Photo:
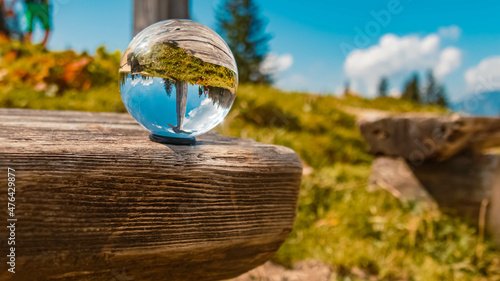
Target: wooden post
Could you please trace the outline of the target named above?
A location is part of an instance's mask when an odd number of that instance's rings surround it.
[[[8,230],[6,226],[7,194],[7,167],[15,169],[16,267],[15,280],[202,280],[206,281],[233,278],[269,260],[287,237],[293,227],[303,166],[298,156],[288,148],[212,134],[202,135],[195,146],[165,145],[149,141],[148,132],[140,127],[129,114],[0,109],[0,166],[3,173],[0,182],[5,188],[0,197],[4,224],[0,229],[0,245],[7,247]],[[3,255],[0,271],[0,280],[8,280],[11,276]]]
[[[148,26],[159,21],[170,19],[190,19],[189,10],[189,0],[134,0],[134,36]]]

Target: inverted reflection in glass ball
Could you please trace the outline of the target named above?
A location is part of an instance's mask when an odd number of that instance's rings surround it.
[[[192,138],[210,130],[222,121],[229,111],[234,101],[238,83],[238,76],[236,64],[233,54],[222,38],[209,28],[201,24],[188,20],[167,20],[152,25],[140,32],[132,41],[122,57],[120,72],[121,96],[126,108],[135,119],[154,134],[160,136],[174,138]]]

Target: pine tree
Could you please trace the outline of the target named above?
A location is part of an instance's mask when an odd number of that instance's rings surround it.
[[[224,0],[220,5],[216,15],[220,34],[225,38],[235,57],[239,73],[239,81],[243,83],[249,82],[254,83],[268,84],[272,82],[271,76],[260,71],[260,66],[264,59],[268,51],[268,42],[271,37],[265,33],[266,22],[260,16],[260,12],[255,0]]]
[[[425,102],[428,104],[432,105],[436,105],[444,107],[447,107],[448,102],[445,87],[437,82],[431,70],[429,70],[427,74],[427,84],[425,94]]]
[[[436,104],[438,98],[437,95],[440,87],[437,82],[433,74],[432,70],[427,71],[427,83],[425,91],[424,96],[425,103],[430,104]]]
[[[349,96],[351,92],[350,87],[350,81],[348,80],[345,81],[344,90],[344,94],[345,96]]]
[[[421,103],[420,93],[419,86],[419,78],[417,73],[415,73],[410,80],[406,83],[404,92],[402,96],[403,99],[405,99],[413,101],[419,103]]]
[[[382,77],[380,83],[379,82],[378,92],[379,90],[378,95],[380,97],[387,97],[388,93],[388,89],[389,85],[388,80],[386,77]]]
[[[436,100],[435,104],[442,107],[447,107],[448,105],[448,103],[446,91],[444,86],[439,86],[437,91],[436,92]]]

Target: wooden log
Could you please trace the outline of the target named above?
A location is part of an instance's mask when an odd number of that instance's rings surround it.
[[[134,26],[133,31],[135,35],[148,26],[159,21],[170,19],[190,19],[189,10],[189,0],[134,0]]]
[[[267,261],[287,237],[293,227],[302,170],[301,160],[293,151],[287,148],[211,134],[199,137],[196,146],[165,145],[149,141],[148,134],[127,114],[0,109],[2,123],[0,133],[0,165],[4,174],[0,179],[5,189],[0,198],[5,224],[7,205],[7,167],[15,169],[16,266],[15,280],[217,280],[235,277]],[[0,232],[0,246],[7,247],[8,231],[4,224]],[[7,270],[4,255],[0,273],[0,280],[5,280],[13,276]]]
[[[434,209],[435,202],[443,212],[464,217],[467,221],[476,225],[480,222],[488,228],[495,237],[496,241],[500,242],[500,155],[486,155],[470,153],[462,153],[443,162],[438,163],[430,161],[415,166],[401,158],[379,157],[374,160],[370,182],[372,186],[382,188],[404,201],[410,200],[424,202]]]
[[[492,180],[493,182],[490,199],[488,203],[489,203],[489,212],[487,218],[487,222],[497,244],[500,248],[500,188],[500,156],[497,157],[499,163],[499,167],[496,174]]]
[[[493,234],[495,240],[500,246],[500,155],[486,155],[470,153],[462,153],[443,162],[438,163],[430,161],[417,165],[412,165],[402,158],[378,157],[374,160],[370,182],[371,186],[384,189],[403,201],[415,201],[424,202],[433,209],[438,204],[442,212],[461,216],[474,225],[480,225],[488,230]]]
[[[443,161],[465,150],[473,150],[478,153],[488,148],[500,146],[500,119],[496,118],[470,117],[462,117],[457,115],[443,116],[437,116],[407,115],[409,114],[380,118],[360,123],[360,129],[370,148],[371,154],[395,157],[401,156],[415,164],[428,160]]]
[[[497,184],[496,179],[497,174],[500,173],[500,157],[497,155],[490,155],[474,154],[469,152],[460,154],[440,163],[428,162],[418,165],[410,165],[415,176],[432,196],[443,210],[448,210],[467,218],[474,222],[478,221],[482,202],[491,198],[493,186]],[[497,213],[496,218],[500,219]]]

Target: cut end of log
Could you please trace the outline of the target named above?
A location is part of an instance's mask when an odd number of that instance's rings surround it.
[[[375,155],[397,157],[401,157],[412,162],[420,162],[428,160],[443,161],[463,151],[469,150],[480,152],[488,148],[500,146],[500,119],[496,118],[474,117],[462,117],[458,115],[440,116],[425,115],[421,116],[415,115],[402,115],[373,119],[360,123],[360,129],[370,148],[370,152]]]

